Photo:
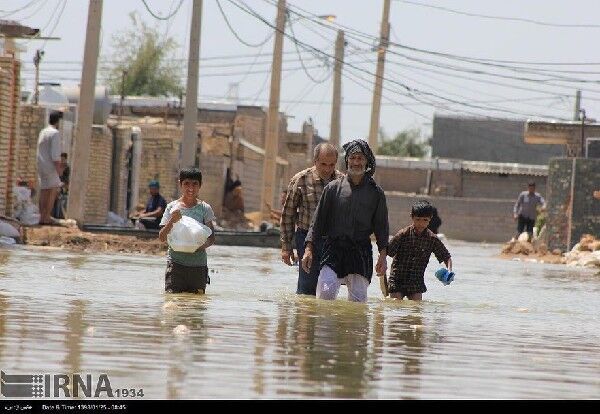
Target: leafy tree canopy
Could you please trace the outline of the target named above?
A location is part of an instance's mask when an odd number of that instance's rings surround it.
[[[183,90],[180,74],[180,67],[174,59],[174,53],[178,47],[177,42],[171,37],[161,34],[157,28],[148,26],[136,13],[132,12],[129,16],[131,20],[131,27],[112,35],[112,55],[106,60],[111,62],[104,70],[107,81],[112,93],[120,94],[123,86],[124,95],[135,96],[143,95],[156,96],[178,96]],[[126,74],[123,83],[123,72]]]
[[[399,132],[392,138],[387,135],[383,129],[379,129],[379,144],[377,154],[382,155],[422,158],[428,154],[429,144],[421,138],[421,131],[418,129],[409,129]]]

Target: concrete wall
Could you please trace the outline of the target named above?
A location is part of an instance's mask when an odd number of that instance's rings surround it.
[[[13,189],[17,176],[17,163],[19,150],[18,143],[19,128],[20,72],[20,62],[12,58],[0,56],[0,214],[11,216],[13,205]]]
[[[547,177],[539,176],[486,173],[479,173],[463,171],[463,197],[485,198],[508,199],[516,201],[518,194],[522,191],[527,190],[527,183],[531,181],[536,182],[536,190],[545,196],[546,190]]]
[[[600,237],[600,200],[593,199],[593,191],[600,189],[600,160],[596,159],[568,158],[558,158],[550,160],[549,171],[547,226],[547,242],[550,249],[570,250],[580,239],[582,235],[588,233]]]
[[[411,224],[410,216],[411,206],[416,200],[425,199],[429,201],[438,208],[439,214],[443,222],[439,231],[450,238],[469,241],[502,242],[507,241],[516,234],[516,224],[513,219],[512,214],[513,201],[503,200],[472,198],[438,197],[429,197],[421,195],[410,195],[391,192],[386,192],[390,227],[390,234],[394,234],[400,229]]]
[[[565,151],[564,146],[558,145],[536,145],[524,143],[524,121],[516,120],[491,120],[478,118],[454,117],[435,115],[433,123],[432,150],[432,157],[453,158],[477,161],[510,162],[529,164],[547,164],[550,158],[563,156]]]

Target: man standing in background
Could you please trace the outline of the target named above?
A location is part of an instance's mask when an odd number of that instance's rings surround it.
[[[61,139],[59,129],[59,125],[62,113],[54,111],[49,114],[49,125],[41,131],[38,138],[37,151],[37,168],[40,190],[39,204],[40,216],[40,224],[43,225],[53,224],[51,213],[57,196],[61,186],[60,174],[62,174],[61,155]]]
[[[533,229],[537,216],[537,206],[539,205],[543,210],[545,207],[545,200],[539,193],[535,192],[536,185],[535,182],[528,182],[528,191],[524,191],[520,193],[514,207],[514,219],[518,221],[518,230],[517,239],[521,233],[526,230],[529,235],[529,240],[531,240],[533,236]]]

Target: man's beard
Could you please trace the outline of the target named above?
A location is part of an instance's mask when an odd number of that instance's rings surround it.
[[[359,176],[364,174],[366,169],[367,168],[354,167],[356,168],[348,168],[347,174],[354,176]]]

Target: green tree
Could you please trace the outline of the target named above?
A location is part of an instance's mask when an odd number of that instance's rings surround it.
[[[425,156],[428,152],[429,146],[428,142],[424,142],[421,138],[421,131],[418,129],[407,129],[396,134],[392,139],[387,135],[383,129],[379,129],[379,144],[377,154],[382,155],[412,157],[416,157],[420,158]]]
[[[103,70],[111,91],[116,94],[121,94],[122,83],[125,95],[178,96],[183,90],[180,74],[180,67],[173,58],[178,45],[174,39],[160,33],[157,28],[151,27],[144,23],[136,13],[132,12],[129,16],[132,24],[128,29],[116,33],[112,38],[112,55],[106,60],[111,63]],[[123,82],[123,73],[127,74]]]

